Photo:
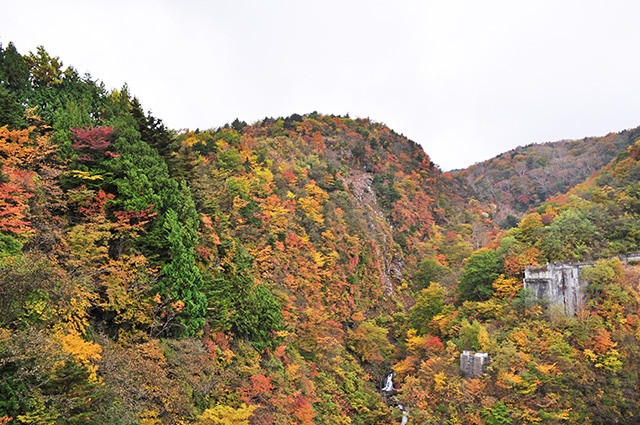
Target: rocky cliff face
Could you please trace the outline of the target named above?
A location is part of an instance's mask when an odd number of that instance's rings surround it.
[[[394,284],[402,281],[402,273],[404,268],[403,255],[394,242],[392,230],[393,226],[389,221],[377,200],[377,196],[372,187],[373,175],[365,171],[355,169],[350,171],[349,175],[341,179],[343,183],[351,192],[356,206],[361,210],[371,236],[378,242],[375,253],[381,265],[380,276],[386,295],[392,295]]]

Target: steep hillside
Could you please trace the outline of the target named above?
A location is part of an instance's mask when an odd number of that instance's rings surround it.
[[[638,283],[640,268],[637,264],[623,264],[612,255],[640,252],[639,199],[640,140],[636,140],[609,164],[567,193],[552,197],[535,211],[525,215],[516,227],[501,232],[486,246],[472,254],[466,261],[456,288],[457,304],[447,306],[444,289],[436,283],[421,293],[409,316],[413,327],[407,331],[407,356],[393,368],[404,383],[399,395],[402,404],[415,406],[416,420],[428,423],[434,417],[461,418],[476,423],[637,423],[640,401],[637,395],[640,381],[637,371],[640,363],[640,290]],[[574,315],[569,317],[523,288],[522,279],[525,265],[577,260],[589,260],[596,264],[581,271],[588,302]],[[491,371],[477,380],[462,379],[455,361],[460,349],[488,352],[492,357]]]
[[[479,189],[469,198],[464,182],[475,170],[460,172],[457,179],[440,171],[418,145],[375,121],[315,113],[263,120],[250,125],[240,121],[205,131],[173,131],[144,109],[126,88],[109,90],[89,76],[82,77],[42,49],[22,57],[11,43],[0,55],[0,424],[394,424],[405,418],[412,423],[636,423],[640,404],[638,375],[640,324],[639,269],[611,260],[601,261],[590,275],[590,302],[577,317],[561,317],[522,290],[522,271],[528,263],[601,257],[640,249],[637,142],[601,171],[566,194],[551,198],[512,229],[499,231],[493,220],[520,207]],[[530,154],[559,166],[561,146],[583,167],[602,160],[594,152],[620,149],[632,132],[579,144],[544,146]],[[464,350],[489,351],[493,361],[488,374],[471,379],[460,376],[460,353]],[[546,165],[534,158],[519,178],[533,178]],[[580,180],[573,170],[570,185]]]
[[[536,260],[542,263],[546,261],[568,261],[597,259],[619,254],[626,254],[640,251],[640,231],[638,203],[638,180],[640,167],[637,162],[640,139],[637,139],[611,162],[565,194],[553,196],[534,211],[524,216],[518,226],[500,234],[498,238],[503,240],[511,238],[518,242],[518,249],[512,246],[513,251],[531,250],[536,252]]]
[[[388,423],[394,414],[378,392],[379,380],[385,377],[399,352],[397,347],[414,294],[438,277],[453,285],[463,259],[495,229],[479,205],[467,209],[456,180],[438,170],[418,145],[381,124],[362,119],[312,114],[265,120],[251,125],[241,122],[203,132],[171,132],[124,89],[108,91],[89,76],[81,77],[43,49],[22,57],[11,43],[1,54],[0,154],[3,158],[0,250],[4,272],[0,282],[3,309],[0,360],[0,412],[20,423],[45,420],[102,422],[124,417],[123,422],[174,423],[185,419],[205,424],[207,415],[253,416],[252,423]]]
[[[614,159],[619,152],[624,150],[640,136],[640,127],[618,133],[611,133],[603,137],[591,137],[580,140],[566,140],[553,143],[533,144],[513,149],[494,158],[477,164],[455,173],[455,177],[469,187],[468,196],[472,196],[484,203],[495,205],[497,223],[507,226],[515,224],[513,217],[506,223],[505,219],[510,215],[519,217],[530,209],[538,206],[553,195],[562,194],[587,178]]]

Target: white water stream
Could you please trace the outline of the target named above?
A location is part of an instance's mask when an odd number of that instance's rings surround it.
[[[402,411],[403,413],[401,424],[402,425],[406,425],[408,421],[408,411],[404,410],[404,408],[402,404],[398,404],[396,407]]]
[[[393,379],[396,375],[392,372],[385,378],[385,383],[381,391],[391,394],[395,391],[393,384]],[[394,406],[401,410],[403,414],[402,418],[401,425],[406,425],[408,421],[409,411],[405,410],[402,404],[399,403]],[[391,398],[394,402],[398,401],[396,397]]]
[[[386,378],[384,388],[383,386],[382,391],[387,392],[392,392],[394,391],[393,384],[393,379],[395,375],[394,373],[390,373]]]

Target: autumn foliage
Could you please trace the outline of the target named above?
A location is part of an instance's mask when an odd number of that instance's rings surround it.
[[[390,424],[401,422],[403,404],[410,423],[637,423],[640,320],[639,267],[606,257],[640,250],[639,145],[630,140],[635,130],[616,136],[519,149],[453,174],[442,173],[418,144],[373,120],[312,113],[246,123],[239,120],[207,131],[169,130],[124,88],[109,91],[88,76],[83,77],[41,48],[23,57],[12,44],[0,50],[0,96],[8,106],[0,111],[0,305],[0,423],[165,424]],[[528,264],[585,259],[595,262],[583,275],[589,297],[585,308],[574,317],[562,316],[522,288],[523,271]],[[493,359],[488,374],[474,379],[462,378],[459,367],[461,350],[488,351]],[[611,162],[589,178],[570,167],[555,182],[549,179],[569,156],[578,164]],[[385,378],[394,372],[393,392],[381,392]]]

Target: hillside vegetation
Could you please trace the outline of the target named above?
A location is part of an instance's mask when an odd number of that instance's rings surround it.
[[[400,401],[408,412],[409,423],[634,423],[638,409],[638,339],[640,335],[638,269],[605,259],[589,275],[591,302],[577,317],[560,317],[520,288],[525,264],[599,257],[639,250],[636,144],[567,195],[552,189],[516,227],[502,231],[493,222],[503,217],[494,194],[477,192],[470,198],[464,170],[457,179],[435,166],[420,146],[376,121],[312,113],[265,119],[250,125],[241,121],[205,131],[173,131],[144,109],[127,87],[110,91],[89,75],[83,77],[41,48],[23,57],[10,43],[0,54],[0,424],[398,424],[403,413],[394,406]],[[458,359],[462,350],[487,350],[493,357],[491,372],[478,380],[461,378]],[[393,370],[396,384],[392,394],[381,392],[382,383]],[[610,142],[617,153],[632,133]]]
[[[517,222],[513,219],[520,217],[529,210],[536,207],[556,194],[565,192],[580,183],[614,159],[618,153],[624,150],[640,136],[640,127],[618,133],[611,133],[603,137],[592,137],[581,140],[567,140],[551,143],[533,144],[513,149],[494,158],[474,165],[456,173],[454,176],[469,187],[468,196],[472,196],[486,204],[495,205],[496,221],[504,227],[512,226]]]

